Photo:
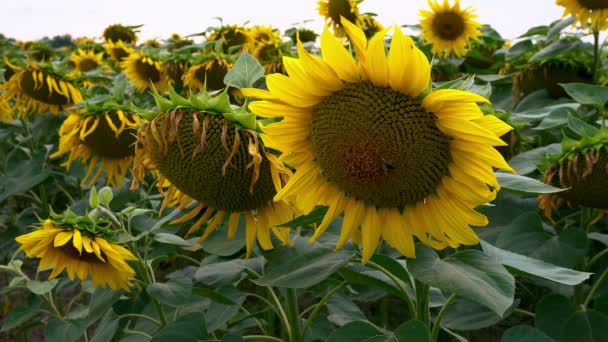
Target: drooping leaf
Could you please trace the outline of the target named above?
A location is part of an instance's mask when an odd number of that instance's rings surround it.
[[[608,100],[608,87],[583,83],[569,83],[565,84],[560,84],[564,89],[569,96],[579,103],[587,105],[595,106],[601,108],[607,104]]]
[[[502,188],[503,188],[520,192],[535,194],[541,194],[554,193],[561,192],[567,190],[554,187],[546,184],[535,179],[519,175],[503,172],[496,172],[496,177],[498,181]]]
[[[162,303],[172,306],[177,306],[189,303],[192,292],[192,281],[190,278],[182,277],[178,277],[172,279],[165,283],[152,283],[147,286],[146,290],[149,295]]]

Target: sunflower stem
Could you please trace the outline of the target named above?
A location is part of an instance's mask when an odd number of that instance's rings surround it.
[[[347,285],[345,281],[338,285],[326,294],[319,302],[314,305],[314,309],[308,317],[305,323],[304,327],[302,331],[302,336],[304,337],[314,318],[327,301],[339,290],[344,286]]]
[[[434,321],[431,334],[431,341],[436,342],[438,338],[439,334],[440,326],[441,321],[449,305],[454,301],[456,297],[456,293],[452,293],[440,310]]]
[[[417,310],[415,305],[408,291],[404,287],[401,282],[399,278],[398,278],[390,272],[380,265],[377,264],[372,261],[367,261],[367,265],[380,271],[390,278],[394,282],[401,292],[406,300],[410,313],[411,317],[416,317]],[[414,286],[413,285],[410,280],[408,283],[413,290]]]
[[[423,283],[416,279],[415,281],[416,299],[416,319],[422,321],[429,329],[429,305],[428,307],[429,301],[429,286]]]
[[[286,302],[287,314],[289,322],[291,333],[291,342],[301,342],[302,340],[300,325],[299,310],[298,306],[296,289],[288,288],[286,291]]]
[[[599,31],[597,26],[596,25],[593,29],[594,47],[594,51],[592,77],[592,84],[596,84],[598,80],[600,66],[600,62],[599,53],[600,55],[599,46]]]
[[[591,267],[592,265],[608,253],[608,248],[607,248],[600,252],[591,258],[589,262],[587,264],[587,268]]]
[[[587,295],[583,303],[583,306],[586,307],[588,306],[598,288],[603,281],[608,275],[608,268],[606,268],[597,279],[593,285],[591,289]]]

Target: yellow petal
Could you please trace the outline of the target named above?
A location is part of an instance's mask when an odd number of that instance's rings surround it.
[[[359,78],[358,69],[356,64],[350,53],[346,50],[342,44],[334,35],[330,33],[326,25],[321,36],[321,48],[323,60],[332,67],[339,77],[343,80],[354,83],[359,82]]]
[[[386,87],[389,83],[389,65],[387,59],[384,38],[390,27],[389,27],[374,35],[368,44],[367,51],[368,60],[366,61],[369,77],[373,84],[379,87]]]
[[[362,247],[362,262],[363,264],[367,263],[374,253],[380,240],[382,233],[382,227],[380,226],[380,222],[378,213],[375,208],[368,208],[365,212],[363,219],[361,223]]]
[[[54,247],[59,247],[64,245],[71,239],[73,235],[72,231],[65,231],[59,233],[55,236],[54,243]]]
[[[80,231],[78,229],[74,229],[73,232],[73,245],[81,254],[82,248],[82,239]]]

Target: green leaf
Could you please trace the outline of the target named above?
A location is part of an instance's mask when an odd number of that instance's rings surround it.
[[[180,342],[197,342],[208,337],[207,328],[205,322],[205,316],[198,312],[178,317],[178,318],[157,332],[150,341],[153,342],[179,341]]]
[[[501,339],[501,342],[555,342],[555,340],[545,334],[541,331],[531,326],[527,325],[518,325],[512,327],[505,331]]]
[[[240,309],[246,298],[246,295],[233,286],[225,286],[217,289],[217,292],[221,295],[231,300],[235,304],[223,304],[216,302],[211,303],[207,311],[207,325],[210,332],[212,332],[223,327]]]
[[[223,295],[218,292],[213,290],[214,289],[199,287],[193,287],[192,289],[192,293],[199,296],[211,299],[212,300],[221,304],[224,304],[231,305],[235,304],[232,300]]]
[[[586,311],[580,311],[571,316],[565,323],[561,330],[560,342],[579,342],[583,341],[588,342],[608,342],[608,335],[605,330],[608,326],[608,316],[593,310],[588,310]]]
[[[102,206],[109,207],[111,202],[113,198],[113,193],[111,188],[106,186],[101,189],[100,190],[98,194],[99,202]]]
[[[506,61],[510,61],[519,57],[527,52],[533,47],[533,43],[528,39],[519,42],[510,47],[506,54]]]
[[[323,219],[329,208],[325,206],[318,206],[309,213],[305,215],[300,216],[290,221],[281,224],[281,226],[290,228],[295,229],[299,227],[307,227],[311,226],[315,224],[319,225]]]
[[[93,209],[98,207],[99,202],[98,195],[95,187],[92,187],[89,194],[89,207]]]
[[[416,259],[408,259],[408,268],[415,278],[424,283],[441,289],[445,293],[455,293],[460,296],[486,306],[502,316],[512,304],[514,299],[515,281],[511,274],[501,265],[478,250],[467,250],[455,253],[442,260],[438,256],[435,251],[418,243],[416,250]]]
[[[565,37],[553,42],[542,49],[533,55],[529,60],[530,62],[547,58],[563,54],[570,51],[581,49],[582,43],[579,39],[570,37]]]
[[[444,316],[441,322],[441,327],[461,331],[466,331],[482,329],[494,325],[503,320],[503,318],[487,307],[463,298],[456,298],[447,308]],[[504,316],[509,316],[513,309],[516,304],[514,303],[508,310]]]
[[[36,316],[39,312],[40,307],[40,303],[37,302],[33,305],[19,305],[11,309],[5,317],[1,328],[0,332],[3,332],[19,326],[24,323]]]
[[[367,321],[356,321],[347,324],[337,329],[331,333],[327,339],[327,342],[341,342],[345,341],[354,342],[361,342],[368,341],[375,337],[382,337],[387,338],[386,334],[385,334],[378,328],[369,322]]]
[[[159,233],[154,236],[154,240],[162,243],[181,246],[188,247],[194,245],[194,242],[184,240],[184,239],[176,235],[167,233]]]
[[[256,81],[264,75],[264,69],[254,57],[247,53],[242,53],[239,57],[230,71],[225,76],[223,82],[228,86],[239,88],[243,88],[252,87]]]
[[[262,257],[255,257],[257,258],[243,259],[238,259],[222,262],[201,265],[195,273],[194,278],[197,281],[210,286],[226,285],[238,280],[247,268],[260,273],[265,261]]]
[[[561,144],[557,143],[553,143],[545,146],[533,149],[517,155],[510,160],[509,161],[509,165],[514,168],[519,175],[525,175],[530,173],[536,170],[537,166],[541,165],[545,161],[547,156],[561,152]]]
[[[231,240],[227,240],[227,224],[221,224],[216,231],[211,234],[201,245],[201,248],[207,253],[224,257],[231,256],[240,251],[245,245],[245,219],[240,219],[237,231],[235,235]]]
[[[601,108],[605,106],[608,101],[608,87],[583,83],[569,83],[567,84],[560,84],[564,89],[569,96],[579,103],[593,106]]]
[[[563,19],[559,21],[555,24],[551,26],[547,34],[547,39],[550,39],[559,35],[560,32],[565,28],[569,26],[574,22],[575,18],[576,17],[570,16],[568,17]]]
[[[327,302],[326,306],[329,314],[326,319],[338,326],[342,326],[354,321],[362,321],[366,320],[366,317],[356,304],[345,294],[338,292],[333,295]]]
[[[429,331],[427,327],[422,321],[416,320],[410,320],[400,325],[395,331],[394,336],[388,341],[409,342],[431,342],[431,337]]]
[[[118,329],[119,325],[119,319],[112,309],[105,312],[105,314],[98,325],[96,326],[94,334],[90,341],[91,342],[102,342],[111,341]]]
[[[608,246],[608,234],[604,234],[595,232],[592,232],[588,234],[588,238],[593,240],[598,241],[602,243],[606,246]]]
[[[564,126],[568,123],[568,119],[571,114],[573,110],[567,107],[560,107],[550,112],[549,115],[543,118],[539,125],[533,128],[535,130],[546,130]]]
[[[314,243],[312,249],[301,254],[281,259],[275,257],[269,260],[267,265],[270,269],[260,278],[253,281],[260,286],[275,286],[293,288],[306,288],[314,285],[322,281],[347,264],[355,254],[346,250],[336,251],[332,248],[328,246],[323,246],[318,243]],[[281,253],[281,250],[268,252],[271,254]]]
[[[189,303],[192,292],[192,280],[189,278],[183,277],[179,277],[170,280],[165,283],[152,283],[147,286],[146,290],[149,295],[162,303],[172,306],[177,306]]]
[[[83,319],[71,320],[64,320],[52,319],[47,322],[47,325],[44,331],[44,335],[45,341],[50,342],[72,342],[77,340],[84,332],[86,328],[86,325]]]
[[[521,192],[535,194],[542,194],[562,192],[568,189],[562,189],[551,186],[532,178],[504,172],[496,172],[496,177],[499,183],[502,188],[516,191]]]
[[[493,258],[499,263],[521,272],[527,275],[536,276],[566,285],[576,285],[582,283],[592,275],[592,273],[582,272],[554,265],[543,261],[518,254],[498,248],[482,240],[481,245],[485,254]]]
[[[554,339],[559,341],[561,333],[561,330],[565,323],[571,315],[575,313],[575,305],[567,298],[558,294],[550,294],[543,297],[536,305],[535,318],[535,326],[542,331]]]
[[[121,296],[123,291],[115,291],[111,289],[103,288],[96,288],[91,297],[90,302],[88,308],[88,313],[86,318],[87,322],[87,326],[89,326],[95,322],[104,315]]]
[[[340,272],[341,276],[350,284],[359,284],[368,287],[375,287],[387,293],[398,297],[404,299],[404,295],[389,277],[380,271],[368,267],[360,264],[354,264],[343,268]],[[402,284],[405,288],[407,286],[403,281]]]
[[[582,120],[571,114],[568,117],[568,127],[574,132],[580,136],[593,136],[597,133],[598,129],[594,126],[589,124]]]
[[[15,165],[5,168],[6,174],[0,177],[0,202],[4,201],[5,199],[14,194],[27,192],[30,189],[46,180],[51,174],[50,170],[44,166],[45,157],[44,154],[40,153],[31,160],[21,160]]]
[[[46,281],[29,280],[27,281],[26,286],[31,292],[37,295],[43,295],[49,292],[57,285],[58,281],[58,279],[54,279]]]

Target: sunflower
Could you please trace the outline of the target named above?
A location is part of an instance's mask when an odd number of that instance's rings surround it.
[[[512,90],[513,99],[517,102],[522,98],[531,93],[544,88],[552,98],[567,97],[567,94],[560,84],[565,83],[591,83],[592,79],[592,75],[586,63],[575,58],[571,58],[564,62],[558,59],[545,61],[541,64],[534,63],[529,65],[523,70],[513,77]]]
[[[552,221],[552,213],[557,210],[565,203],[604,210],[608,210],[608,129],[602,127],[597,133],[591,136],[586,135],[578,141],[565,137],[562,142],[562,149],[561,153],[548,157],[548,166],[545,171],[544,182],[550,185],[563,188],[570,188],[566,191],[539,196],[539,208],[543,210],[546,217]]]
[[[556,4],[565,8],[564,11],[563,16],[571,15],[576,18],[574,25],[579,22],[581,26],[585,26],[589,23],[591,29],[595,28],[600,31],[608,29],[608,2],[604,0],[556,0]]]
[[[123,184],[127,171],[131,168],[135,152],[134,146],[135,138],[135,130],[140,124],[138,116],[126,113],[119,109],[110,111],[94,112],[86,115],[76,114],[70,114],[63,123],[59,132],[60,138],[58,151],[51,155],[52,158],[58,158],[68,154],[67,160],[61,165],[69,169],[71,165],[76,159],[80,159],[82,164],[87,170],[81,184],[88,187],[92,186],[103,171],[105,171],[108,184],[113,187],[118,187]]]
[[[114,24],[109,26],[104,30],[103,35],[104,39],[108,42],[112,42],[116,43],[121,41],[125,43],[131,44],[135,44],[137,40],[136,29],[141,26],[126,26],[119,24]]]
[[[481,24],[473,19],[477,17],[472,7],[460,8],[459,0],[455,0],[454,5],[450,5],[448,0],[444,0],[443,5],[433,0],[429,0],[428,3],[432,11],[421,10],[420,15],[422,18],[420,22],[422,37],[426,43],[432,44],[432,53],[441,57],[446,57],[452,53],[457,56],[461,56],[465,55],[470,45],[471,41],[476,40],[481,35],[480,28]]]
[[[374,16],[367,14],[361,16],[361,20],[360,23],[361,27],[365,34],[368,39],[372,37],[377,33],[382,31],[383,30],[383,26],[376,20]]]
[[[138,92],[142,92],[153,87],[159,91],[165,91],[168,86],[168,81],[162,71],[163,69],[162,62],[140,53],[132,53],[121,62],[120,65],[124,72],[135,86]]]
[[[232,63],[223,57],[215,56],[197,64],[190,66],[183,76],[184,84],[197,91],[202,90],[206,86],[208,91],[224,89],[225,85],[223,81],[225,76],[232,66]]]
[[[195,200],[198,204],[194,209],[171,223],[181,223],[198,216],[197,220],[188,231],[187,235],[194,233],[206,223],[205,231],[199,241],[204,241],[227,217],[229,240],[235,235],[240,220],[245,225],[247,257],[251,255],[256,236],[262,249],[273,249],[270,231],[284,244],[290,244],[289,229],[275,227],[292,219],[294,213],[286,203],[272,201],[276,188],[282,186],[285,178],[291,174],[273,155],[265,151],[264,146],[255,130],[255,117],[251,113],[235,112],[231,107],[225,91],[215,97],[211,97],[204,91],[186,100],[173,92],[171,98],[175,103],[156,96],[161,113],[153,113],[154,118],[139,129],[134,174],[137,181],[143,179],[144,170],[156,170],[160,173],[159,188],[165,197],[160,211],[166,207],[177,206],[182,209]]]
[[[128,291],[136,273],[126,261],[137,259],[130,251],[112,242],[102,234],[92,229],[83,229],[77,226],[67,225],[59,225],[51,219],[43,220],[41,228],[30,233],[17,237],[16,241],[20,244],[27,257],[40,259],[39,269],[53,268],[49,278],[54,279],[65,269],[70,279],[74,280],[76,275],[82,282],[89,276],[95,286],[109,287],[113,289],[123,289]]]
[[[95,51],[89,49],[85,50],[79,48],[71,54],[70,62],[71,62],[74,68],[74,75],[80,76],[84,73],[95,69],[103,65],[103,52],[95,53]]]
[[[296,44],[298,38],[303,43],[311,42],[315,42],[319,34],[309,29],[303,28],[293,28],[289,29],[285,31],[285,36],[289,37],[294,44]]]
[[[238,25],[224,25],[211,32],[207,37],[207,41],[220,41],[222,44],[223,52],[227,53],[228,52],[237,53],[247,51],[252,42],[253,38],[249,30]]]
[[[7,123],[9,123],[13,121],[14,117],[14,112],[7,101],[0,100],[0,122]]]
[[[340,214],[344,214],[338,249],[350,238],[361,236],[364,263],[368,261],[382,238],[406,256],[414,257],[413,236],[435,248],[478,243],[479,239],[470,226],[485,226],[488,219],[474,210],[478,206],[494,199],[499,186],[492,168],[512,170],[493,147],[506,144],[497,137],[512,129],[494,116],[484,116],[477,104],[488,100],[473,93],[452,89],[430,90],[430,65],[424,54],[396,26],[390,47],[390,54],[386,57],[384,37],[388,28],[377,34],[368,42],[362,29],[343,19],[342,23],[351,40],[358,59],[357,63],[338,39],[325,28],[321,38],[322,59],[307,53],[302,44],[298,42],[299,59],[283,58],[288,75],[273,74],[266,77],[268,90],[243,89],[244,95],[263,99],[250,104],[251,111],[261,117],[283,117],[282,121],[270,124],[264,129],[266,146],[283,152],[279,160],[296,168],[296,172],[273,199],[278,201],[292,196],[298,210],[307,214],[317,205],[327,206],[328,210],[311,239],[316,240]]]
[[[257,42],[255,47],[252,52],[252,54],[260,63],[264,67],[266,74],[273,73],[284,73],[284,69],[282,61],[284,56],[291,56],[290,49],[291,44],[287,45],[279,38],[274,38],[261,42]]]
[[[10,67],[17,72],[5,83],[0,86],[0,91],[4,91],[0,96],[0,102],[13,100],[15,101],[13,106],[20,117],[24,117],[33,113],[43,113],[47,111],[58,113],[61,109],[82,101],[82,94],[73,84],[64,77],[54,71],[50,66],[31,63],[23,68],[10,64]]]
[[[272,26],[261,25],[257,25],[252,27],[249,31],[251,37],[254,45],[259,42],[264,42],[264,41],[280,39],[279,31],[272,28]]]
[[[318,13],[325,18],[325,21],[329,23],[334,30],[334,34],[340,37],[344,37],[344,29],[341,20],[342,17],[349,21],[359,26],[361,22],[361,18],[356,1],[350,0],[318,0]]]
[[[108,54],[113,59],[117,62],[122,62],[126,58],[135,52],[133,48],[127,45],[121,41],[115,42],[109,41],[103,46]]]

